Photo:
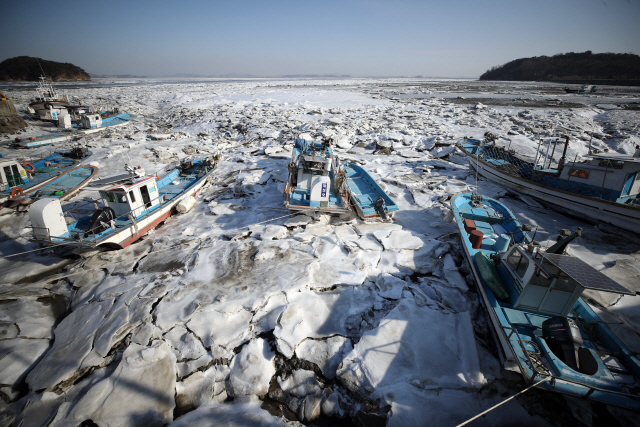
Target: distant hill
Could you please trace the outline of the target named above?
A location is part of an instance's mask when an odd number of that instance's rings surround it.
[[[89,74],[79,67],[69,63],[63,63],[25,56],[10,58],[5,60],[0,63],[0,81],[37,81],[44,71],[45,76],[50,79],[55,81],[62,80],[90,80]]]
[[[593,54],[590,50],[582,53],[573,53],[559,54],[549,57],[545,56],[517,59],[501,66],[493,67],[480,76],[480,80],[533,81],[579,81],[592,82],[608,80],[619,81],[638,81],[640,77],[640,56],[633,54],[619,54],[609,53]]]

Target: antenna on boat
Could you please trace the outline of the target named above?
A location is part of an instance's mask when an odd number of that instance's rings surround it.
[[[42,76],[45,77],[46,77],[45,73],[42,66],[41,65],[39,61],[39,58],[36,58],[37,61],[40,68],[42,72]]]

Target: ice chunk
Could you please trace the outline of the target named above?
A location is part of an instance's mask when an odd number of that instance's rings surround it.
[[[278,377],[278,383],[283,391],[295,397],[302,398],[308,395],[313,394],[319,395],[321,392],[320,384],[316,378],[314,372],[301,369],[296,369],[285,379]]]
[[[262,338],[258,338],[251,341],[246,345],[242,349],[234,358],[232,363],[228,381],[232,395],[236,396],[247,395],[265,396],[269,390],[269,384],[276,371],[274,362],[275,354],[271,349],[268,342]]]
[[[87,304],[74,311],[69,315],[56,327],[54,344],[39,363],[28,375],[26,380],[32,390],[51,388],[75,373],[91,350],[97,330],[102,323],[105,315],[113,303],[113,299],[96,303]]]
[[[319,367],[325,377],[331,379],[335,377],[337,369],[343,359],[344,355],[352,351],[352,344],[350,339],[342,336],[334,336],[323,340],[313,339],[308,339],[299,344],[296,348],[295,353],[298,358],[314,363]]]
[[[131,427],[142,425],[159,426],[173,421],[174,398],[176,381],[175,356],[167,343],[159,340],[151,348],[132,344],[125,350],[120,363],[112,374],[90,388],[72,409],[67,419],[70,425],[73,420],[76,425],[89,418],[99,425]]]
[[[373,297],[370,291],[360,288],[347,287],[325,292],[317,292],[306,291],[288,295],[289,303],[278,320],[274,333],[279,351],[287,357],[292,357],[295,349],[298,344],[307,338],[321,338],[334,335],[351,336],[359,327],[361,320],[360,314],[370,309],[373,304]]]
[[[421,388],[475,388],[483,385],[484,379],[480,370],[475,338],[469,312],[464,312],[456,315],[443,313],[425,306],[419,307],[412,298],[403,298],[399,304],[383,319],[378,327],[366,332],[350,354],[346,356],[337,376],[351,389],[363,388],[369,391],[400,382],[410,382]],[[429,359],[429,363],[422,362]]]
[[[222,313],[218,311],[211,305],[191,316],[191,320],[187,323],[187,327],[198,336],[206,347],[210,347],[214,345],[222,347],[228,350],[231,350],[246,341],[250,336],[249,323],[253,315],[249,311],[242,309],[235,313]]]
[[[380,238],[378,234],[374,233],[375,236],[380,242],[384,246],[385,250],[400,250],[404,249],[415,250],[420,249],[424,244],[422,239],[412,234],[411,232],[403,230],[392,231],[386,238]]]
[[[389,274],[382,274],[375,283],[380,291],[379,295],[385,298],[392,299],[398,299],[402,296],[402,292],[404,288],[407,284],[404,280],[399,279]]]

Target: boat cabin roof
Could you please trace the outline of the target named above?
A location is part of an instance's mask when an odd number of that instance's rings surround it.
[[[9,166],[13,164],[18,164],[20,163],[15,160],[7,160],[0,162],[0,167],[7,166]]]
[[[590,154],[589,156],[595,159],[604,160],[622,161],[625,162],[640,163],[640,157],[633,155],[629,154],[613,153],[600,153],[596,154]]]
[[[150,176],[152,177],[147,177],[135,182],[131,184],[122,184],[109,188],[103,191],[111,191],[120,189],[126,191],[127,191],[142,184],[144,184],[153,181],[155,182],[155,176]]]
[[[572,256],[547,253],[539,253],[543,258],[555,266],[578,283],[585,288],[599,291],[630,295],[635,295],[635,294],[602,273],[596,270],[591,266],[580,259]]]

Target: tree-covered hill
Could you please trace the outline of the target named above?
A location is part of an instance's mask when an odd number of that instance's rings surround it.
[[[60,80],[90,80],[89,74],[79,67],[69,63],[63,63],[25,56],[21,56],[4,60],[0,64],[0,81],[37,81],[44,71],[45,76],[50,79],[55,81]]]
[[[582,53],[574,53],[558,54],[550,57],[544,56],[518,59],[496,67],[492,68],[480,76],[480,80],[534,81],[546,80],[546,81],[589,80],[640,80],[640,56],[629,53],[623,54],[607,53],[593,54],[590,50]]]

